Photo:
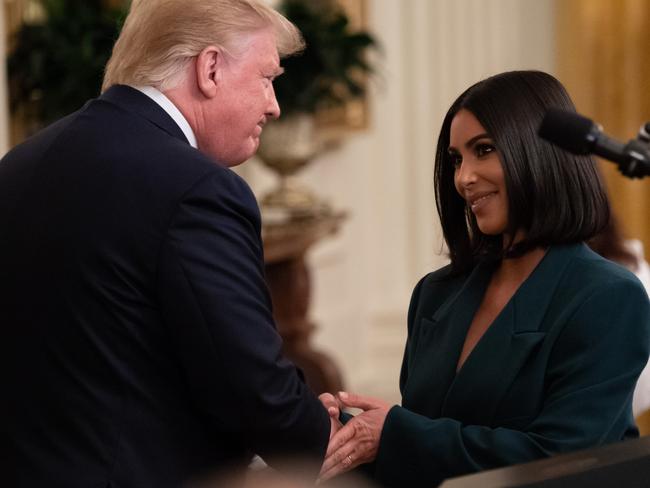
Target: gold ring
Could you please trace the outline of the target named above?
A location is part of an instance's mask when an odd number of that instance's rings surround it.
[[[353,460],[351,456],[352,455],[347,455],[344,461],[344,463],[346,466],[350,466],[352,464]],[[346,461],[348,462],[345,462]]]

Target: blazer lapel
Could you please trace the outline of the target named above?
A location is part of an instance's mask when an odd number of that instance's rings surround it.
[[[555,246],[550,248],[546,255],[526,281],[521,286],[478,343],[451,384],[443,406],[443,415],[463,419],[467,422],[489,424],[495,413],[501,400],[530,355],[545,337],[546,333],[540,329],[545,315],[564,270],[579,246],[573,246]]]
[[[476,266],[459,290],[443,303],[432,316],[421,315],[418,330],[417,347],[418,351],[427,351],[426,355],[415,353],[415,363],[409,369],[409,380],[403,392],[403,401],[416,411],[425,412],[432,417],[440,416],[443,401],[456,374],[456,366],[467,331],[475,312],[479,305],[492,272],[492,266],[484,263]]]
[[[180,128],[168,113],[164,110],[155,102],[145,94],[131,87],[124,85],[114,85],[100,96],[100,100],[104,100],[119,106],[123,109],[137,114],[145,118],[170,135],[183,141],[189,144],[189,142]]]

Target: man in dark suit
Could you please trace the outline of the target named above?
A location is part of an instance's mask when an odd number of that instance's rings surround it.
[[[249,187],[229,168],[254,155],[264,123],[280,114],[273,90],[273,78],[281,73],[278,57],[299,50],[302,41],[296,28],[274,10],[254,0],[135,0],[106,71],[103,95],[14,148],[0,163],[0,345],[0,473],[5,487],[176,487],[219,471],[245,467],[254,452],[271,464],[300,455],[321,462],[333,425],[324,408],[304,383],[297,369],[281,355],[281,341],[274,324],[264,279],[259,209]]]

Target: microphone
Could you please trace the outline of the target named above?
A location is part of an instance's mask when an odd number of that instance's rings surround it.
[[[650,175],[650,123],[646,123],[641,129],[638,137],[625,144],[610,137],[602,132],[602,128],[591,120],[574,112],[557,109],[550,109],[545,115],[538,132],[542,138],[563,149],[575,154],[582,155],[594,154],[608,160],[618,163],[620,172],[631,178],[639,178]]]

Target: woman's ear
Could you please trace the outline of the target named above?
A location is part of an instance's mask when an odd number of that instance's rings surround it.
[[[195,66],[197,85],[199,90],[205,97],[210,98],[216,96],[222,73],[224,66],[224,54],[222,50],[214,46],[208,46],[201,51],[197,57]]]

